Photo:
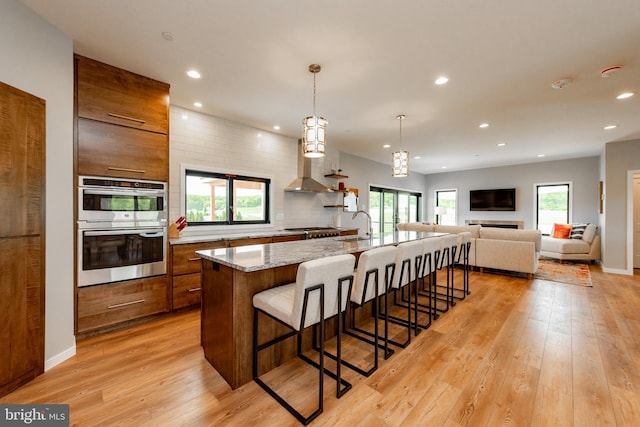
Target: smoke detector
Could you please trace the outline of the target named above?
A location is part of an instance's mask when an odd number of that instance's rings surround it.
[[[601,77],[606,78],[611,76],[618,72],[621,68],[621,66],[612,66],[614,67],[609,67],[602,70],[601,73]]]
[[[566,78],[567,79],[562,79],[554,81],[551,85],[552,88],[555,89],[562,89],[571,84],[572,83],[572,79]]]

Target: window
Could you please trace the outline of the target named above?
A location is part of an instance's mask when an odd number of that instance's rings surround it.
[[[378,236],[382,234],[395,231],[398,223],[411,222],[416,222],[421,220],[421,194],[411,192],[388,189],[377,187],[371,187],[369,194],[369,208],[374,236]]]
[[[553,183],[549,184],[535,184],[535,191],[536,227],[541,231],[543,235],[550,235],[554,223],[569,223],[571,219],[570,212],[571,188],[571,183]]]
[[[457,189],[450,189],[446,190],[435,190],[435,208],[441,207],[447,210],[443,213],[438,213],[438,210],[434,210],[437,216],[437,223],[443,225],[457,225]]]
[[[269,205],[270,183],[269,179],[194,170],[187,169],[185,179],[185,206],[186,218],[190,225],[260,224],[269,222]]]

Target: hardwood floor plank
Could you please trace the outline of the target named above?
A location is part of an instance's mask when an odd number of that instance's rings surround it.
[[[600,267],[591,265],[593,288],[491,273],[471,272],[471,295],[444,314],[429,329],[412,338],[412,343],[386,360],[380,357],[378,371],[368,378],[344,368],[342,373],[354,386],[342,399],[335,398],[335,382],[325,375],[324,413],[310,425],[422,426],[485,426],[504,425],[543,426],[634,425],[640,416],[640,275],[620,276],[602,273]],[[78,340],[76,355],[1,399],[0,403],[69,403],[72,426],[173,426],[300,425],[287,411],[253,382],[233,391],[204,358],[200,342],[200,320],[198,310],[163,317],[118,331]],[[315,404],[315,371],[296,359],[264,375],[303,408]],[[347,338],[343,353],[363,363],[369,362],[370,350]],[[460,270],[456,282],[461,284]]]

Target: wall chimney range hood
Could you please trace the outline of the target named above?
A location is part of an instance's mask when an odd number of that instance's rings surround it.
[[[311,158],[304,157],[302,153],[302,143],[299,139],[298,148],[298,177],[287,186],[283,191],[292,192],[321,193],[326,193],[333,192],[333,190],[325,185],[311,178]]]

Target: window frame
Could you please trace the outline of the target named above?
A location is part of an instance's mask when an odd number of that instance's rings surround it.
[[[181,212],[187,217],[187,176],[198,176],[227,181],[226,189],[226,220],[220,221],[188,221],[189,226],[201,227],[208,226],[215,227],[268,225],[271,224],[272,208],[272,177],[254,176],[246,174],[227,171],[216,170],[200,166],[182,166],[182,188],[183,192],[181,200]],[[235,190],[234,181],[249,181],[258,182],[265,185],[263,193],[264,201],[264,207],[263,209],[264,219],[251,221],[240,220],[233,220],[235,208],[233,195]]]
[[[376,236],[383,234],[384,230],[385,218],[383,206],[384,206],[384,194],[390,194],[393,196],[393,229],[395,230],[399,221],[399,195],[407,195],[409,198],[409,203],[408,208],[410,212],[411,204],[411,196],[416,197],[416,221],[418,222],[422,220],[422,214],[423,196],[422,192],[409,190],[391,188],[378,185],[369,185],[369,213],[371,214],[371,193],[380,193],[380,211],[379,218],[372,218],[372,229],[377,222],[378,228],[373,230],[373,235]]]
[[[573,185],[572,181],[560,181],[556,182],[534,183],[533,186],[533,216],[535,228],[536,230],[540,230],[538,202],[539,197],[538,191],[540,187],[567,186],[567,191],[568,195],[567,200],[567,212],[566,223],[571,224],[573,220],[572,218],[573,212],[572,204],[573,198]],[[547,233],[543,232],[542,234],[546,236],[551,234]]]
[[[453,192],[456,194],[454,199],[455,205],[454,224],[440,224],[443,225],[458,225],[459,205],[459,192],[457,188],[444,188],[442,189],[434,189],[434,206],[433,215],[434,213],[433,221],[435,224],[435,209],[438,205],[439,193],[444,193]]]

